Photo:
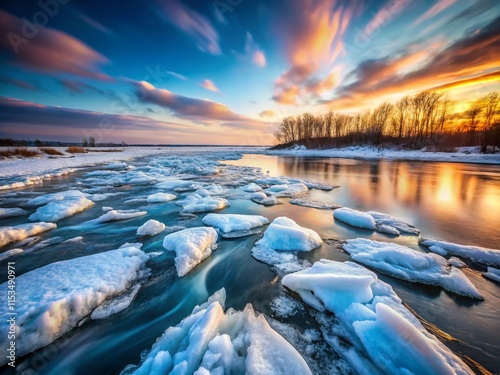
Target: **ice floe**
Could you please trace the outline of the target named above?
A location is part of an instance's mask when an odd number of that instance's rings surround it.
[[[4,227],[0,227],[0,248],[10,243],[23,240],[28,237],[38,234],[57,227],[55,223],[40,222],[38,223],[34,223],[22,224],[14,226]]]
[[[372,268],[380,272],[406,281],[439,286],[450,292],[460,295],[482,300],[483,298],[476,288],[460,269],[454,267],[444,258],[436,254],[430,253],[426,253],[393,243],[381,242],[364,239],[355,239],[345,241],[343,248],[351,257],[354,260]]]
[[[13,217],[17,216],[21,216],[28,213],[27,211],[21,208],[15,207],[13,208],[0,208],[0,219],[3,218]]]
[[[500,266],[500,250],[468,245],[462,245],[443,241],[420,238],[419,240],[419,244],[423,245],[433,252],[441,255],[445,255],[449,254],[469,259],[477,263],[493,266],[499,268]]]
[[[53,263],[23,274],[16,278],[16,355],[19,357],[45,346],[75,327],[105,301],[118,296],[137,283],[147,274],[145,264],[149,258],[145,253],[134,247],[125,247],[120,249]],[[9,328],[9,322],[5,319],[0,322],[0,332],[6,339]],[[1,304],[0,311],[1,316],[7,316],[8,304]],[[7,281],[0,285],[1,294],[7,296]],[[1,340],[0,348],[4,353],[7,349],[7,340]],[[7,356],[1,356],[0,365],[6,364]]]
[[[370,214],[349,208],[345,207],[341,207],[343,208],[336,209],[333,214],[335,219],[346,223],[352,226],[361,228],[374,230],[376,223],[374,218]]]
[[[173,179],[169,179],[162,182],[156,184],[155,187],[162,190],[181,191],[193,191],[202,187],[200,184],[192,181],[186,180]]]
[[[98,223],[103,223],[113,221],[124,220],[128,219],[142,216],[147,215],[147,211],[129,210],[110,210],[105,213],[98,218],[91,222]]]
[[[152,194],[147,197],[146,201],[149,203],[162,203],[166,202],[171,201],[177,198],[177,196],[172,194],[164,193],[160,192],[158,193]]]
[[[257,215],[227,214],[208,214],[202,220],[205,225],[211,226],[217,228],[221,236],[233,238],[247,236],[257,232],[253,230],[269,223],[269,220],[263,216]]]
[[[487,272],[482,274],[485,278],[495,281],[499,283],[500,283],[500,269],[499,269],[492,267],[487,267]]]
[[[333,313],[347,331],[357,352],[364,353],[381,372],[395,374],[473,374],[465,363],[427,331],[410,311],[404,307],[390,285],[380,281],[374,273],[352,262],[337,262],[323,259],[315,263],[311,268],[287,275],[282,280],[282,284],[299,294],[303,301],[319,311],[327,310]],[[355,368],[360,366],[360,354],[344,349],[344,355]],[[362,364],[360,369],[368,370],[366,365]]]
[[[277,197],[293,197],[300,196],[306,194],[308,190],[309,190],[307,186],[300,182],[298,183],[290,184],[274,185],[265,190],[268,195],[273,195]]]
[[[333,203],[318,201],[307,198],[297,198],[289,200],[290,205],[291,204],[306,207],[314,208],[319,209],[327,209],[334,210],[342,207],[340,205]]]
[[[93,206],[94,202],[88,199],[85,194],[78,190],[70,190],[67,191],[42,195],[32,199],[27,202],[28,205],[39,205],[44,204],[44,206],[38,208],[34,214],[30,215],[29,219],[33,221],[57,221],[76,214],[85,210]]]
[[[276,195],[267,196],[265,193],[261,192],[256,192],[251,195],[251,200],[256,203],[266,206],[271,206],[281,204],[283,203],[278,199]]]
[[[176,326],[168,328],[152,347],[139,366],[130,365],[121,373],[140,375],[161,373],[166,374],[253,374],[266,375],[311,374],[309,367],[292,345],[270,327],[263,315],[256,314],[251,305],[247,305],[243,311],[230,310],[224,314],[225,290],[221,289],[204,304],[194,308],[193,312]]]
[[[12,249],[0,254],[0,261],[2,261],[16,255],[20,254],[24,252],[23,249],[19,248],[16,248]]]
[[[248,192],[257,192],[262,190],[262,187],[255,183],[251,183],[242,187],[241,188],[243,191]]]
[[[213,211],[222,209],[229,206],[229,202],[224,198],[211,196],[208,191],[198,190],[198,192],[190,193],[186,198],[181,201],[176,202],[183,206],[183,212],[188,213],[197,213]]]
[[[177,272],[180,277],[184,276],[205,259],[217,248],[218,235],[214,228],[208,227],[196,227],[182,230],[166,235],[163,241],[163,247],[167,250],[176,252],[175,263]]]
[[[144,224],[138,228],[136,234],[140,236],[153,236],[165,230],[165,224],[153,219],[150,219]]]
[[[384,229],[391,228],[389,231],[390,234],[395,234],[394,229],[399,233],[396,234],[402,233],[418,235],[421,231],[411,224],[401,219],[394,217],[390,215],[374,211],[368,211],[367,213],[372,216],[375,220],[376,224],[376,230],[380,232],[384,232]]]

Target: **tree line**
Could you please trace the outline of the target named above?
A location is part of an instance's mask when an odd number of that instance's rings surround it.
[[[355,144],[371,144],[377,146],[388,144],[396,144],[415,149],[425,148],[444,151],[461,146],[480,145],[483,152],[487,152],[488,146],[500,146],[500,91],[491,92],[473,101],[465,111],[455,112],[455,104],[443,94],[431,91],[426,91],[410,96],[406,96],[394,103],[385,102],[374,109],[351,114],[346,114],[332,111],[322,114],[305,113],[301,115],[285,117],[281,122],[275,135],[278,146],[301,143],[318,147],[338,147]]]

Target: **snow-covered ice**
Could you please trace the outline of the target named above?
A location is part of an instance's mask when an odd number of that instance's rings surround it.
[[[256,192],[251,195],[251,200],[256,203],[266,206],[271,206],[283,203],[278,199],[276,195],[267,196],[264,192]]]
[[[193,312],[176,326],[168,328],[156,342],[139,366],[130,365],[121,373],[138,375],[155,374],[243,374],[266,375],[311,374],[309,367],[299,353],[281,336],[270,327],[263,315],[256,314],[251,305],[247,305],[243,311],[230,310],[224,314],[225,290],[221,289],[204,304],[194,308]]]
[[[342,207],[340,205],[333,203],[325,202],[314,200],[307,198],[296,198],[290,200],[289,203],[295,205],[313,208],[320,209],[327,209],[334,210]]]
[[[406,281],[439,286],[446,290],[456,294],[482,300],[483,298],[479,292],[471,282],[460,269],[454,267],[444,258],[436,254],[430,253],[426,253],[393,243],[373,241],[359,238],[360,239],[347,240],[343,245],[343,249],[350,254],[352,259],[383,273]]]
[[[277,197],[293,197],[305,195],[309,190],[307,186],[300,182],[299,183],[287,184],[278,185],[274,185],[265,190],[268,195],[273,195]]]
[[[34,223],[22,224],[14,226],[4,227],[0,227],[0,247],[5,246],[10,243],[23,240],[28,237],[53,229],[57,227],[57,225],[53,223],[40,222],[38,223]]]
[[[76,214],[85,210],[93,206],[94,202],[88,199],[85,194],[78,190],[70,190],[61,192],[42,195],[32,199],[27,202],[28,205],[39,205],[44,204],[44,206],[38,208],[34,214],[30,215],[29,219],[33,221],[57,221]]]
[[[214,228],[208,227],[196,227],[182,230],[165,236],[163,243],[163,247],[167,250],[176,252],[175,263],[177,272],[180,277],[184,276],[205,259],[217,248],[218,235]]]
[[[232,238],[237,237],[242,237],[256,233],[252,229],[261,227],[269,223],[269,220],[263,216],[257,215],[229,214],[208,214],[202,220],[205,225],[214,227],[218,229],[220,234],[224,237],[227,236]]]
[[[299,294],[303,301],[319,311],[327,310],[335,314],[352,337],[354,347],[367,354],[373,364],[384,373],[400,374],[473,374],[464,362],[432,335],[428,333],[418,320],[403,305],[390,286],[377,278],[376,274],[352,262],[337,262],[323,259],[315,263],[311,268],[287,275],[282,280],[282,284]],[[346,358],[352,362],[359,363],[359,356],[353,356],[351,351],[344,349]]]
[[[242,187],[241,188],[243,191],[248,192],[257,192],[262,190],[262,187],[255,183],[251,183]]]
[[[124,310],[129,307],[135,298],[141,287],[141,284],[136,284],[128,290],[116,297],[106,301],[97,307],[91,314],[90,318],[94,320],[100,320],[105,319]]]
[[[419,244],[426,246],[430,250],[441,255],[449,254],[469,259],[477,263],[483,264],[500,268],[500,250],[468,245],[462,245],[444,241],[433,240],[422,238],[419,239]]]
[[[149,203],[162,203],[171,201],[177,198],[177,196],[173,194],[159,192],[159,193],[152,194],[147,197],[146,201]]]
[[[27,211],[21,208],[15,207],[13,208],[0,208],[0,219],[3,218],[13,217],[17,216],[21,216],[28,213],[27,212]]]
[[[10,250],[3,252],[5,253],[0,253],[0,261],[2,261],[16,255],[23,253],[23,249],[19,248],[15,248]]]
[[[487,267],[487,272],[482,274],[484,277],[497,282],[500,283],[500,269],[499,269],[492,267]]]
[[[263,238],[256,243],[256,246],[263,248],[279,251],[309,251],[321,246],[323,242],[319,235],[313,230],[299,226],[295,221],[286,217],[278,217],[271,223],[265,232]]]
[[[142,216],[147,215],[147,211],[127,210],[111,210],[92,221],[95,223],[103,223],[113,221],[124,220],[128,219]]]
[[[367,229],[375,230],[376,223],[374,218],[370,214],[349,208],[343,207],[335,210],[333,214],[335,219],[339,220],[352,226]]]
[[[120,249],[63,261],[52,263],[21,275],[16,278],[16,355],[20,357],[49,344],[59,337],[77,326],[80,321],[89,315],[100,305],[108,299],[118,296],[138,282],[145,274],[145,264],[149,258],[145,253],[134,247],[125,247]],[[6,318],[0,322],[0,332],[6,339],[9,326]],[[0,311],[1,316],[7,316],[8,304],[1,304]],[[7,295],[7,281],[0,285],[1,295]],[[7,352],[7,340],[1,340],[0,345],[1,352]],[[6,364],[7,356],[1,356],[0,365]]]
[[[397,234],[401,233],[412,234],[416,235],[420,234],[420,230],[411,224],[401,219],[394,217],[390,215],[374,211],[368,211],[367,213],[372,216],[375,220],[376,224],[376,230],[380,232],[384,232],[384,228],[389,234]],[[396,229],[397,233],[393,231]],[[391,228],[388,231],[387,228]]]
[[[153,236],[165,230],[165,224],[153,219],[148,220],[148,221],[138,228],[136,234],[139,236]]]
[[[212,197],[208,192],[199,191],[199,192],[190,194],[183,200],[178,202],[178,204],[181,204],[183,208],[183,212],[188,213],[199,213],[213,211],[222,209],[229,206],[229,202],[225,198],[217,197]]]

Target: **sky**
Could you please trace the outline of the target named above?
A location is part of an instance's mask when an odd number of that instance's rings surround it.
[[[307,112],[322,113],[330,110],[351,113],[372,108],[385,101],[393,102],[402,96],[430,89],[438,90],[462,105],[500,87],[500,2],[495,0],[272,0],[129,0],[125,2],[84,0],[18,0],[0,2],[0,137],[78,142],[92,136],[100,143],[270,145],[277,125],[283,117]]]

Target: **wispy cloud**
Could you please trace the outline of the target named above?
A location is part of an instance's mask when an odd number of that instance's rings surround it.
[[[207,18],[185,5],[179,0],[163,0],[161,4],[164,10],[164,14],[171,23],[194,39],[198,48],[203,51],[214,55],[218,55],[222,53],[219,43],[219,37],[218,33],[212,24]]]
[[[8,58],[10,63],[16,67],[49,74],[69,74],[87,78],[102,80],[112,80],[109,76],[101,71],[99,66],[109,62],[108,59],[79,40],[63,32],[45,27],[38,27],[37,37],[29,38],[23,34],[23,20],[0,9],[0,17],[2,21],[0,25],[0,48]],[[21,39],[15,39],[17,42],[12,42],[16,36]]]
[[[206,79],[200,83],[200,86],[210,91],[219,93],[220,91],[212,81],[208,79]]]
[[[413,26],[415,26],[425,21],[434,17],[456,3],[457,0],[437,0],[437,2],[430,8],[425,12],[415,21],[414,20]]]

